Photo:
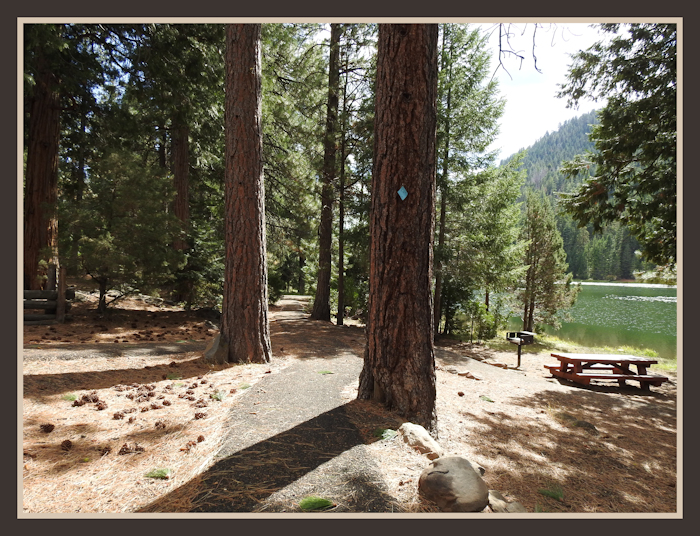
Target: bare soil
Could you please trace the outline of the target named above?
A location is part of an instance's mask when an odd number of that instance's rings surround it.
[[[242,394],[268,375],[284,375],[287,368],[309,357],[360,361],[364,345],[363,328],[310,321],[297,310],[304,300],[288,297],[270,309],[273,360],[268,364],[210,366],[200,356],[218,330],[204,314],[137,299],[122,300],[102,317],[95,312],[97,295],[79,293],[68,322],[56,326],[24,326],[23,365],[23,514],[84,513],[131,513],[146,510],[176,490],[184,490],[161,511],[189,511],[187,492],[216,461],[227,435],[227,423]],[[645,393],[635,385],[624,387],[602,381],[586,388],[554,379],[543,366],[553,360],[546,351],[535,353],[526,348],[518,369],[516,351],[494,351],[487,346],[440,340],[436,346],[438,438],[446,452],[468,457],[484,467],[486,484],[532,512],[575,513],[677,512],[677,376],[664,370],[670,381]],[[361,463],[371,465],[393,512],[437,512],[435,507],[418,497],[418,477],[431,462],[396,438],[383,440],[374,435],[377,429],[398,427],[403,420],[373,403],[356,400],[357,379],[349,377],[341,392],[347,416],[363,438]],[[281,489],[256,490],[254,511],[299,511],[292,485]],[[335,496],[336,511],[375,511],[351,485],[345,496]],[[324,472],[320,466],[294,485],[321,495],[337,476],[313,477]]]

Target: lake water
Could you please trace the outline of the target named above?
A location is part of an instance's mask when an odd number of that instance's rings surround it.
[[[607,346],[611,347],[628,346],[654,349],[661,358],[676,359],[677,333],[677,288],[662,285],[629,284],[623,283],[583,283],[575,306],[571,310],[572,322],[563,324],[559,331],[546,326],[545,332],[575,343],[593,346]],[[521,325],[514,329],[523,329]]]

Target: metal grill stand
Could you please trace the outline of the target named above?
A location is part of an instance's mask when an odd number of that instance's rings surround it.
[[[521,331],[517,332],[508,332],[506,336],[507,340],[514,344],[518,345],[518,359],[517,366],[519,369],[521,362],[521,347],[524,345],[534,344],[534,339],[535,333],[527,331]]]

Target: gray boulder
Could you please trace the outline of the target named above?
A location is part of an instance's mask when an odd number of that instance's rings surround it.
[[[449,456],[439,458],[423,471],[419,479],[419,495],[437,504],[442,512],[481,512],[489,503],[489,489],[481,477],[478,469],[474,467],[470,461],[465,458],[457,456]]]
[[[404,423],[398,428],[398,433],[407,444],[417,450],[422,454],[426,454],[429,459],[433,460],[443,455],[444,451],[434,438],[432,438],[424,427],[413,423]]]

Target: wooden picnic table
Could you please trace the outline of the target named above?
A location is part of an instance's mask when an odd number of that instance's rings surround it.
[[[558,359],[560,363],[544,366],[555,376],[570,380],[583,385],[588,385],[592,379],[616,380],[620,386],[625,385],[627,380],[635,380],[640,382],[640,387],[645,390],[649,390],[651,385],[658,386],[669,378],[659,375],[647,373],[647,367],[658,362],[657,360],[629,355],[553,353],[550,355]],[[631,370],[633,365],[637,371]]]

